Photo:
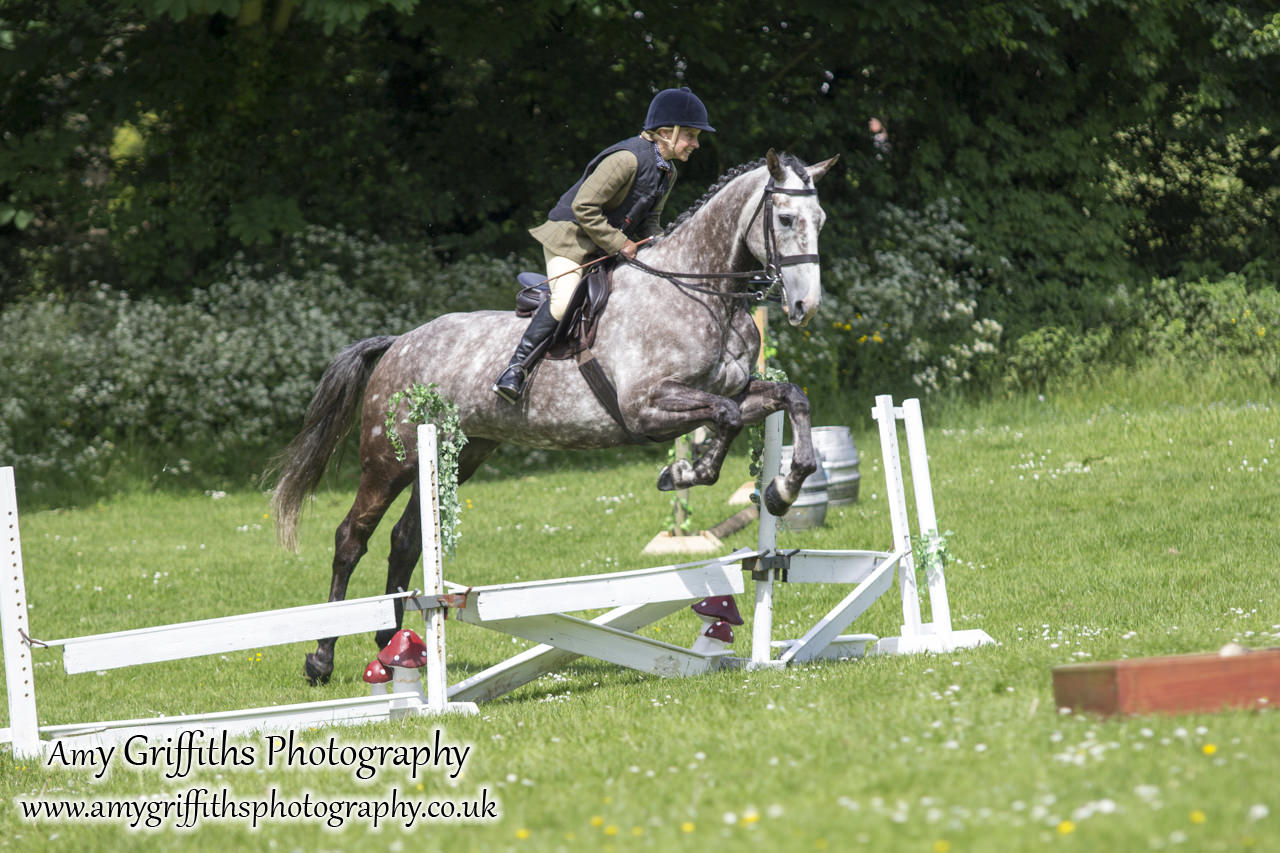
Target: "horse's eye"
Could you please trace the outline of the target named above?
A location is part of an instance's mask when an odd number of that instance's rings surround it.
[[[787,213],[781,213],[778,218],[780,224],[785,227],[793,227],[796,221],[796,217],[795,214]]]

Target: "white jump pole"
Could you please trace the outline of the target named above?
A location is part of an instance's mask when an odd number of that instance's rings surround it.
[[[0,471],[0,524],[2,528],[0,562],[0,627],[3,632],[3,647],[12,750],[16,759],[38,757],[41,753],[35,696],[32,655],[28,644],[29,628],[19,529],[14,471],[12,467],[2,467]]]
[[[778,411],[765,418],[758,531],[758,551],[771,556],[776,551],[778,519],[767,510],[764,500],[763,490],[779,472],[785,413]],[[756,668],[770,666],[772,662],[772,626],[774,583],[771,573],[768,577],[756,581],[754,614],[752,621],[752,648],[751,667]]]
[[[910,524],[907,509],[897,432],[897,417],[891,395],[879,395],[872,413],[878,424],[886,482],[888,504],[892,528],[894,550],[904,551],[904,556],[898,566],[904,622],[902,628],[902,637],[915,637],[921,634],[921,619],[912,548]]]
[[[933,629],[937,633],[950,635],[952,628],[944,571],[939,555],[940,539],[935,512],[928,459],[919,400],[912,398],[903,401],[902,407],[920,535],[924,539],[926,549],[925,564]]]
[[[421,424],[418,428],[419,485],[422,538],[423,580],[426,597],[444,595],[443,560],[440,529],[437,444],[437,427],[433,424]],[[425,624],[424,639],[428,654],[426,673],[426,691],[428,707],[434,712],[445,712],[448,707],[445,628],[444,624],[445,612],[438,607],[424,612]]]

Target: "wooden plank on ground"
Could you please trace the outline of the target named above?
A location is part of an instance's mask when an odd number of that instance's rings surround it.
[[[1214,712],[1226,709],[1275,707],[1280,704],[1280,649],[1269,649],[1225,657],[1215,653],[1156,657],[1061,665],[1052,670],[1056,706],[1107,714],[1132,714]]]

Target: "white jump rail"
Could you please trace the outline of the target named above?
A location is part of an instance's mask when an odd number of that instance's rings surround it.
[[[63,665],[67,674],[76,674],[313,640],[319,637],[332,636],[335,624],[341,626],[344,634],[369,632],[395,627],[394,600],[407,597],[410,593],[396,593],[381,596],[297,607],[175,624],[63,639],[43,641],[43,646],[63,648]]]
[[[700,674],[729,663],[729,652],[698,652],[641,635],[635,632],[708,596],[741,594],[745,589],[741,563],[757,554],[744,548],[729,555],[704,561],[615,573],[476,587],[453,593],[450,603],[458,620],[529,640],[539,645],[448,688],[451,701],[481,701],[494,699],[583,655],[663,677],[682,677]],[[591,621],[570,615],[572,611],[615,608]]]
[[[744,549],[707,561],[628,572],[470,588],[451,586],[451,605],[459,620],[540,644],[447,688],[450,700],[487,702],[585,655],[662,676],[687,676],[726,666],[778,667],[812,660],[914,652],[948,652],[994,642],[983,630],[952,631],[919,404],[914,398],[895,408],[890,397],[880,396],[872,414],[879,424],[893,534],[892,550],[778,550],[777,519],[766,511],[761,514],[757,551]],[[749,572],[756,585],[750,661],[721,653],[704,654],[637,635],[637,631],[709,595],[737,594],[745,588],[738,570]],[[775,641],[771,638],[775,583],[849,584],[851,591],[800,638]],[[840,633],[892,587],[897,572],[905,623],[899,637]],[[897,441],[897,421],[905,423],[912,481],[921,533],[913,543],[906,506],[906,492]],[[779,469],[784,414],[776,413],[767,419],[763,469],[771,474]],[[933,622],[921,622],[913,549],[923,543]],[[590,621],[567,615],[570,611],[615,607]],[[432,607],[438,596],[421,605]]]

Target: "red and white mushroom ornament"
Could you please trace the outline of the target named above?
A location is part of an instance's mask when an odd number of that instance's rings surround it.
[[[391,674],[379,660],[375,659],[368,664],[362,676],[363,680],[370,685],[372,695],[386,695],[389,691],[389,684],[392,680]]]
[[[732,631],[730,626],[744,624],[733,596],[710,596],[694,604],[691,608],[704,623],[690,650],[701,651],[700,646],[705,645],[704,640],[710,630],[718,623],[726,623],[724,627],[729,630],[728,642],[732,642]]]
[[[711,625],[718,621],[724,621],[732,625],[742,625],[743,621],[733,596],[712,596],[692,605],[692,609],[706,624]]]
[[[391,676],[391,692],[407,694],[407,698],[415,698],[425,704],[426,698],[422,683],[420,670],[427,664],[427,650],[423,639],[413,631],[408,629],[401,629],[396,632],[377,657],[377,662],[389,669]]]
[[[734,640],[734,634],[731,626],[727,621],[719,620],[708,626],[706,630],[700,634],[691,647],[691,651],[702,654],[706,654],[724,651]]]

